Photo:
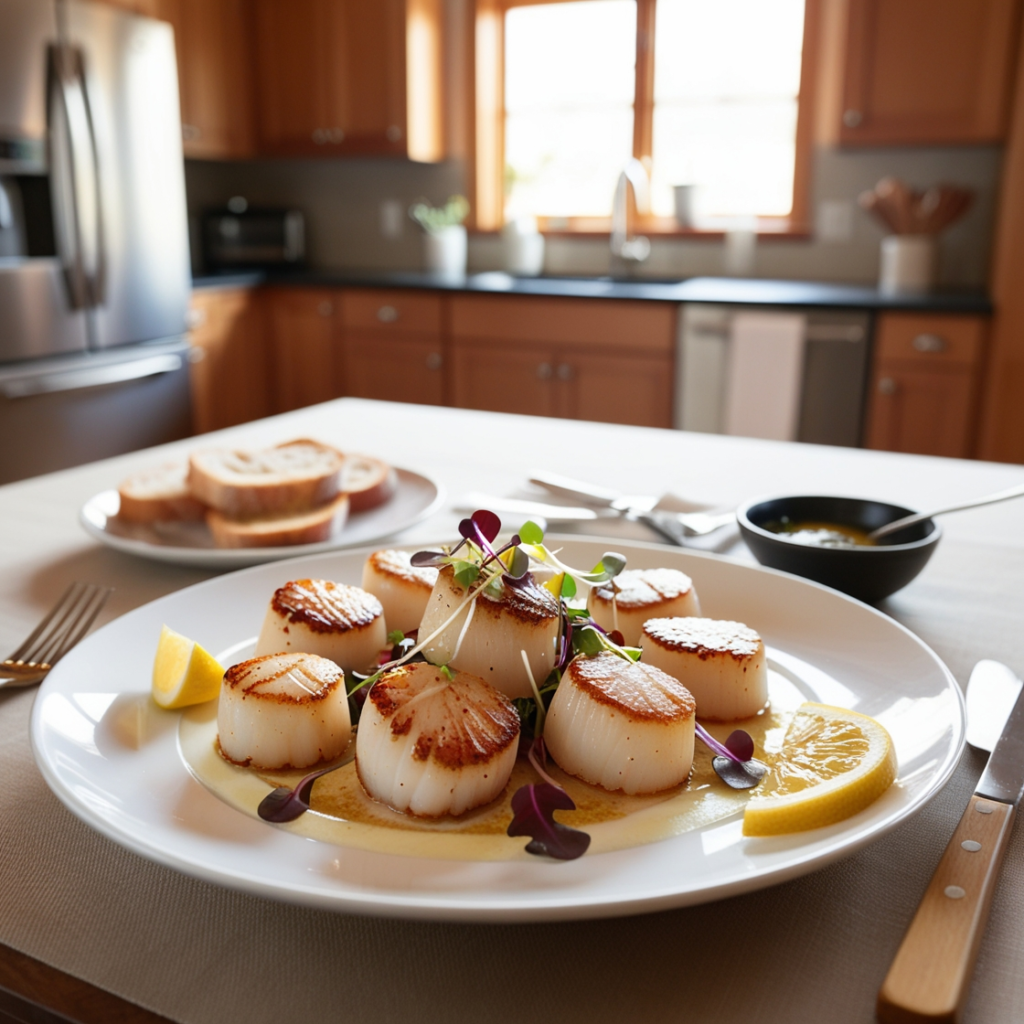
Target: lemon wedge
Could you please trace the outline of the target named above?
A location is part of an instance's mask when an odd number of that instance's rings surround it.
[[[851,711],[815,703],[804,703],[798,709],[788,729],[777,761],[764,781],[753,792],[744,814],[743,835],[768,836],[808,830],[838,822],[859,812],[879,797],[895,780],[897,768],[895,751],[890,735],[876,719]]]
[[[191,640],[163,625],[159,638],[152,676],[152,697],[161,708],[175,709],[212,700],[218,696],[224,672],[223,667],[203,648]]]

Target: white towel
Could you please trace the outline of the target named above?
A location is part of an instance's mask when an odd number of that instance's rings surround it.
[[[726,387],[724,424],[725,434],[779,440],[796,440],[799,422],[806,320],[804,315],[790,313],[753,312],[735,314],[731,320],[729,362]]]

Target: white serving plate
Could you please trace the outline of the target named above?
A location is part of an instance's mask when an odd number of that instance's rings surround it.
[[[217,548],[204,522],[145,524],[122,523],[117,517],[120,499],[116,490],[107,490],[91,497],[79,511],[79,520],[84,529],[97,540],[115,549],[158,561],[203,568],[236,569],[268,562],[365,545],[393,535],[430,516],[443,505],[445,495],[442,487],[430,478],[406,469],[396,468],[398,483],[395,495],[376,509],[350,515],[341,531],[329,540],[315,544],[239,549]]]
[[[807,873],[870,843],[921,808],[948,780],[963,750],[965,721],[963,698],[947,667],[921,640],[887,616],[846,596],[797,577],[708,555],[656,545],[562,538],[558,543],[568,564],[591,566],[610,546],[626,555],[632,568],[672,566],[692,575],[706,615],[745,621],[763,634],[772,665],[789,676],[808,699],[852,708],[879,718],[892,733],[899,760],[899,780],[881,799],[856,816],[828,828],[765,840],[742,837],[741,816],[660,842],[562,863],[540,859],[488,862],[437,860],[376,853],[316,842],[229,807],[197,782],[185,767],[178,745],[179,713],[159,711],[147,695],[159,627],[165,622],[215,652],[230,650],[257,632],[272,590],[289,579],[313,576],[358,583],[366,551],[346,551],[269,564],[203,582],[134,610],[88,637],[59,663],[44,682],[34,708],[30,734],[36,759],[52,791],[83,821],[130,850],[191,875],[254,894],[348,912],[416,918],[515,921],[615,916],[693,904],[758,889]]]

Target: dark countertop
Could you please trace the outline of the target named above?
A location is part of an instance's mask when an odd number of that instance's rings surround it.
[[[452,278],[423,272],[365,271],[312,271],[252,272],[201,276],[193,279],[194,288],[227,287],[250,287],[262,284],[289,284],[295,286],[409,288],[475,293],[590,298],[635,299],[670,302],[694,302],[744,305],[984,314],[993,312],[987,293],[979,289],[938,291],[923,295],[887,295],[872,287],[815,282],[732,278],[696,277],[681,281],[637,280],[616,280],[606,277],[514,277],[502,272],[486,272]]]

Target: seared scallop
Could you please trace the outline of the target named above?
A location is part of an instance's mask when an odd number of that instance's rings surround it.
[[[534,680],[539,688],[554,667],[560,620],[558,601],[549,591],[537,585],[529,573],[519,586],[503,586],[500,596],[494,597],[482,592],[472,604],[467,604],[435,638],[428,640],[466,600],[468,593],[454,578],[450,565],[440,572],[420,627],[419,640],[424,643],[423,654],[433,664],[449,664],[456,669],[479,676],[508,696],[514,698],[531,696],[533,692],[521,653],[525,650]]]
[[[351,722],[343,672],[332,661],[314,655],[299,653],[257,657],[230,667],[223,678],[218,708],[218,741],[223,755],[233,763],[267,769],[302,768],[340,756],[348,745],[351,734]]]
[[[638,646],[643,623],[648,619],[658,617],[700,615],[700,605],[690,577],[678,570],[665,568],[624,571],[608,583],[591,591],[588,602],[588,610],[595,621],[607,631],[618,630],[623,636],[625,643],[630,646]]]
[[[410,552],[395,550],[381,550],[370,555],[363,566],[362,588],[377,597],[383,608],[386,623],[389,630],[401,630],[404,634],[418,629],[438,575],[438,569],[413,567],[410,563]]]
[[[768,702],[768,679],[764,643],[757,633],[742,623],[694,617],[652,619],[645,623],[641,640],[644,661],[660,668],[680,680],[695,697],[698,718],[719,721],[742,719],[757,714]]]
[[[552,757],[563,770],[590,783],[629,794],[652,793],[678,785],[688,778],[692,765],[695,730],[695,701],[687,689],[676,679],[652,665],[629,661],[607,651],[591,657],[577,657],[568,665],[549,707],[544,732],[545,743]]]
[[[381,650],[387,646],[387,630],[382,606],[377,598],[360,588],[323,580],[303,579],[290,582],[274,592],[255,649],[257,655],[287,652],[316,654],[329,659],[346,671],[368,672],[376,667]]]
[[[372,685],[361,713],[356,744],[356,767],[361,784],[371,796],[397,810],[428,817],[458,815],[496,799],[508,782],[518,751],[519,717],[509,699],[478,677],[458,670],[449,676],[432,665],[420,661],[387,671]]]

